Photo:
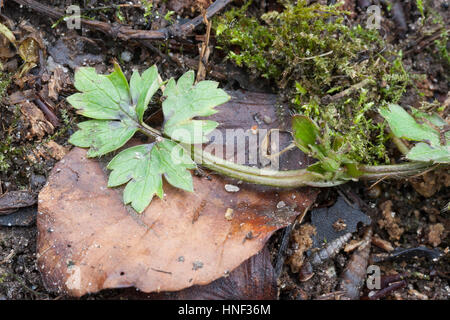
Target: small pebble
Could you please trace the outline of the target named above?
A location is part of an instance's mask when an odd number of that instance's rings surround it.
[[[281,202],[278,202],[276,206],[278,210],[279,209],[280,209],[286,206],[285,202],[283,201],[279,201]]]
[[[234,210],[231,208],[227,208],[225,215],[225,219],[229,221],[231,221],[233,218],[233,214]]]
[[[267,115],[263,117],[263,121],[267,124],[271,124],[272,123],[272,119],[268,116]]]
[[[228,184],[227,183],[224,187],[227,192],[237,192],[241,189],[240,188],[234,185]]]
[[[121,54],[121,59],[125,62],[130,62],[132,58],[132,53],[128,51],[123,51]]]

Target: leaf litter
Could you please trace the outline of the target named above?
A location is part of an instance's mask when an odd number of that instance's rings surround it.
[[[445,206],[445,197],[442,190],[437,189],[432,198],[427,198],[430,197],[416,199],[414,195],[417,197],[417,193],[413,193],[408,189],[404,189],[409,187],[400,184],[399,188],[405,192],[403,195],[399,195],[395,188],[391,188],[387,185],[381,184],[381,189],[384,192],[388,192],[395,201],[394,204],[394,209],[400,216],[405,217],[414,217],[412,218],[407,218],[401,222],[401,226],[405,228],[406,232],[403,234],[401,239],[404,241],[409,241],[409,243],[418,243],[410,234],[415,234],[416,229],[411,226],[418,225],[419,230],[418,239],[420,242],[422,238],[421,228],[423,225],[423,239],[426,239],[427,235],[427,228],[428,215],[427,210],[433,208],[438,208],[438,211],[440,211],[442,206]],[[14,284],[20,282],[11,282],[7,277],[6,283],[11,286],[13,294],[16,292],[26,292],[25,296],[34,298],[42,296],[38,293],[29,291],[22,286],[14,286]],[[35,275],[36,275],[36,271],[31,271],[30,277],[28,271],[25,271],[24,276],[26,279],[30,279],[30,284],[37,284],[38,288],[41,284]],[[442,283],[439,279],[439,277],[434,277],[431,283],[425,283],[425,286],[430,285],[437,293]],[[7,237],[2,239],[8,239],[12,246],[17,244],[16,239],[8,237],[9,234],[7,230],[2,230],[2,235]],[[31,239],[33,238],[33,234],[27,235],[27,232],[20,232],[21,229],[15,229],[20,240],[23,241],[23,236],[28,237]],[[416,289],[422,292],[427,292],[423,287],[424,283],[412,282]],[[387,200],[383,193],[381,195],[381,199],[375,201],[367,199],[365,200],[376,205],[380,202]],[[31,262],[30,265],[32,264],[32,259],[28,258],[27,252],[33,253],[32,247],[30,250],[26,249],[22,255],[27,261]],[[423,182],[422,190],[425,190],[427,185],[433,184],[433,181],[427,180]],[[7,190],[4,182],[8,182],[11,180],[2,176],[1,180],[3,181],[3,190]],[[338,269],[339,269],[339,261],[341,261],[342,255],[338,255],[335,261]],[[413,221],[417,215],[413,212],[418,209],[419,213],[419,219],[415,222]],[[1,296],[2,295],[11,297],[11,293],[7,294],[0,291]],[[2,254],[2,258],[7,256],[10,253],[8,249],[7,252],[5,250],[5,255]],[[409,296],[407,292],[405,293],[401,291],[400,293],[404,297]],[[406,197],[412,197],[413,201],[405,201]],[[383,237],[387,236],[381,231],[376,231]],[[12,257],[13,265],[18,265],[14,258]],[[436,215],[431,215],[430,220],[436,219]],[[445,248],[445,239],[443,239],[444,243],[439,246]],[[436,75],[435,70],[430,70],[431,74]],[[37,288],[30,285],[31,290],[35,290]],[[443,296],[438,294],[434,296],[437,298]],[[287,292],[282,289],[282,296]],[[422,177],[417,177],[416,180],[420,181]],[[398,295],[391,296],[396,298],[401,297]],[[443,270],[438,268],[437,272],[441,272]],[[438,220],[446,217],[442,217],[438,216]],[[101,293],[98,297],[105,297]],[[18,268],[16,272],[20,272],[20,268]],[[294,293],[296,289],[292,289],[292,293]],[[312,294],[310,292],[314,292],[312,289],[308,294]],[[438,95],[441,94],[438,88]],[[425,61],[427,59],[421,59],[421,61]],[[276,116],[271,119],[277,119]],[[18,64],[20,67],[20,59]],[[433,296],[429,292],[428,295]],[[421,208],[423,208],[428,208],[425,210]],[[446,220],[439,220],[440,222]],[[412,297],[418,297],[413,295]],[[19,253],[19,258],[21,255]],[[399,268],[397,266],[397,271]],[[290,282],[285,282],[286,284]],[[323,289],[326,290],[326,287]]]

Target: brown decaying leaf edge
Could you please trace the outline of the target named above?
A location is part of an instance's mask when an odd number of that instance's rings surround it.
[[[133,288],[118,290],[108,299],[149,300],[273,300],[277,299],[277,282],[273,267],[271,263],[270,253],[266,245],[261,251],[244,262],[237,268],[231,272],[229,276],[222,277],[204,286],[197,285],[175,292],[170,292],[152,293],[148,294],[137,291]]]

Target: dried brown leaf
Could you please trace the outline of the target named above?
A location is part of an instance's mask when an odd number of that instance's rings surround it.
[[[23,121],[29,124],[29,131],[26,138],[31,139],[35,137],[40,138],[44,137],[47,134],[52,134],[54,130],[54,126],[46,119],[43,113],[35,104],[28,101],[25,101],[20,104],[20,110],[22,114]]]
[[[180,290],[193,285],[205,285],[230,272],[261,249],[274,231],[291,223],[295,217],[313,202],[317,191],[311,189],[277,192],[257,192],[243,185],[237,193],[226,192],[223,178],[216,176],[194,177],[194,193],[188,193],[165,185],[165,200],[155,199],[141,216],[122,204],[121,191],[107,188],[107,174],[100,162],[86,159],[86,150],[75,148],[51,171],[47,186],[40,192],[39,213],[37,223],[39,231],[38,248],[39,256],[38,263],[45,282],[49,289],[77,296],[103,289],[134,286],[145,292]],[[231,221],[224,219],[224,211],[232,207],[234,215]],[[287,206],[281,209],[276,208],[279,201],[284,201]],[[192,223],[199,208],[198,218]]]

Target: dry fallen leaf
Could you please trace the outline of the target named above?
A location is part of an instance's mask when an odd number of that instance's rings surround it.
[[[51,140],[46,143],[45,146],[47,152],[52,158],[56,160],[60,160],[67,154],[68,150],[68,148],[62,146],[56,143],[55,141]]]
[[[48,183],[40,193],[37,223],[39,231],[38,246],[38,264],[48,289],[77,296],[107,288],[135,287],[145,292],[176,291],[196,285],[205,285],[226,275],[261,250],[274,231],[287,225],[314,202],[318,190],[309,188],[278,191],[260,186],[238,185],[237,192],[228,192],[224,185],[238,182],[206,172],[203,176],[194,176],[194,194],[165,185],[164,200],[154,199],[141,216],[122,204],[122,189],[107,189],[108,173],[103,162],[86,158],[86,150],[75,148],[54,167],[48,179]],[[275,110],[276,96],[239,91],[232,93],[233,99],[220,107],[222,111],[209,118],[221,122],[218,129],[239,128],[247,130],[256,124],[260,130],[283,126]],[[293,162],[282,161],[283,166],[298,168],[307,165],[309,160],[300,152],[289,154]],[[290,136],[286,135],[281,143],[288,146]],[[263,122],[264,117],[274,119],[268,124]],[[232,213],[232,219],[225,217],[227,211]],[[230,141],[223,141],[221,147]]]
[[[187,300],[273,300],[277,298],[277,285],[273,267],[271,263],[269,250],[265,247],[261,252],[247,260],[227,276],[218,279],[208,285],[202,286],[193,286],[177,292],[170,293],[150,294],[149,298],[154,299]]]
[[[27,139],[31,139],[35,137],[40,138],[44,137],[47,134],[52,134],[54,130],[54,126],[46,119],[42,111],[33,103],[28,101],[25,101],[20,104],[20,109],[24,123],[29,123],[30,128],[27,134]]]
[[[312,189],[277,192],[256,192],[249,187],[241,186],[238,193],[229,193],[224,188],[223,178],[213,175],[206,177],[194,177],[194,193],[189,193],[165,185],[166,195],[164,200],[155,199],[141,216],[122,204],[121,191],[107,188],[107,174],[99,161],[86,159],[86,150],[75,148],[52,170],[47,185],[39,194],[38,237],[38,264],[48,289],[77,296],[103,289],[134,286],[145,292],[164,291],[175,291],[195,285],[205,285],[225,275],[262,249],[265,243],[274,231],[291,223],[295,217],[313,203],[317,192]],[[232,207],[234,215],[231,221],[224,219],[224,211]],[[277,203],[284,201],[285,207],[277,210]]]
[[[220,278],[207,285],[197,285],[175,292],[145,293],[139,291],[134,288],[117,289],[112,292],[113,294],[107,299],[118,300],[273,300],[277,298],[277,285],[273,267],[271,263],[270,253],[266,245],[264,249],[244,262],[237,268],[228,275]]]
[[[10,191],[0,195],[0,215],[7,214],[16,211],[17,209],[34,205],[36,202],[36,196],[31,193],[27,191]]]

